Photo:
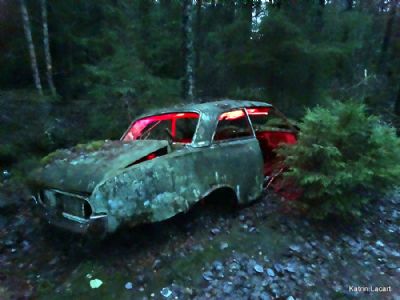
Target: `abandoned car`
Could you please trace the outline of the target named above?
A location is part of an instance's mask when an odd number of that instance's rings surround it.
[[[274,149],[281,143],[295,143],[297,131],[285,117],[271,105],[263,102],[225,100],[221,101],[187,105],[154,111],[140,117],[132,123],[119,141],[103,141],[56,151],[43,160],[43,166],[34,172],[33,180],[35,191],[34,199],[49,223],[76,232],[100,231],[104,233],[111,233],[122,225],[145,223],[161,221],[188,210],[195,203],[217,190],[224,189],[234,193],[239,204],[247,203],[260,197],[263,189],[264,177],[270,175],[271,169],[270,165],[276,155]]]

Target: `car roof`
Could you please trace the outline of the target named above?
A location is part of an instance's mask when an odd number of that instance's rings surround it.
[[[246,107],[272,107],[272,105],[268,103],[259,101],[243,100],[237,100],[225,99],[223,100],[213,101],[209,102],[197,103],[193,103],[181,104],[173,106],[163,108],[153,109],[142,115],[138,119],[148,116],[166,113],[173,112],[182,112],[189,111],[211,114],[219,114],[229,110],[241,108]]]
[[[191,145],[195,147],[200,147],[210,145],[214,131],[217,125],[219,115],[227,111],[248,107],[272,107],[272,105],[268,103],[259,101],[223,99],[223,100],[199,103],[190,103],[177,105],[164,108],[151,110],[135,119],[131,124],[142,118],[160,114],[179,112],[195,112],[200,113],[200,119]]]

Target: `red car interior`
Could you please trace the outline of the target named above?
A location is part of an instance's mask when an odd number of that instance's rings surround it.
[[[140,119],[135,122],[124,137],[123,140],[127,141],[141,138],[145,134],[155,129],[161,124],[170,131],[174,142],[187,143],[191,143],[194,134],[195,126],[179,126],[180,122],[185,122],[185,120],[195,120],[196,125],[199,117],[199,113],[189,112],[179,112],[177,113],[170,113],[151,116]],[[167,123],[167,126],[163,125]]]
[[[276,158],[276,154],[274,150],[281,144],[293,144],[297,142],[296,133],[289,130],[283,130],[278,129],[268,130],[264,130],[256,129],[256,136],[258,140],[263,154],[264,162],[264,169],[265,175],[270,175],[273,168],[274,163],[273,162]],[[251,108],[246,110],[250,117],[255,116],[266,116],[268,119],[268,116],[271,112],[271,108]]]

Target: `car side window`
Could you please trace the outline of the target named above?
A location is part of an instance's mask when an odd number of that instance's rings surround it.
[[[266,131],[274,131],[291,130],[291,128],[287,121],[283,117],[278,114],[271,108],[247,108],[247,111],[253,126],[255,133]]]
[[[195,112],[172,112],[156,115],[154,115],[142,118],[135,121],[124,135],[122,139],[125,141],[131,141],[140,139],[161,140],[166,140],[172,137],[172,142],[183,143],[191,143],[196,130],[199,118],[199,114]]]
[[[244,110],[240,109],[241,110],[235,110],[223,113],[219,117],[219,118],[214,137],[214,141],[228,140],[241,138],[253,136],[253,132],[251,126],[249,122],[246,114]]]
[[[189,143],[192,141],[192,137],[193,137],[197,126],[198,120],[197,118],[178,118],[180,119],[176,119],[175,140],[176,141],[178,142]]]

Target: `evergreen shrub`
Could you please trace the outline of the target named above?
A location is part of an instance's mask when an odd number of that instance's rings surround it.
[[[285,157],[285,162],[289,169],[285,176],[285,180],[294,181],[304,191],[297,204],[303,205],[312,216],[322,219],[330,215],[335,215],[346,218],[361,215],[363,207],[372,200],[395,187],[400,181],[400,140],[396,135],[395,129],[384,123],[378,117],[368,114],[364,105],[359,103],[331,101],[329,107],[318,107],[308,110],[300,126],[300,131],[297,145],[283,146],[277,152]]]

